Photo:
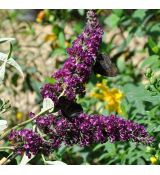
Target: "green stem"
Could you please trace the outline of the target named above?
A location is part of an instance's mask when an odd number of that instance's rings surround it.
[[[43,154],[41,154],[42,159],[44,163],[45,165],[46,163],[46,162],[45,158]]]
[[[0,147],[0,150],[11,149],[9,150],[14,150],[14,147]]]

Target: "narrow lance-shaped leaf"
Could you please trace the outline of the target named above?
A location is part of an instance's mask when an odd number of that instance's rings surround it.
[[[0,66],[0,84],[2,84],[4,79],[5,73],[6,61]]]
[[[7,128],[8,125],[6,120],[0,120],[0,131],[2,131]]]
[[[11,65],[17,69],[23,78],[24,78],[24,75],[22,70],[18,63],[17,63],[11,56],[6,62],[6,63]],[[0,52],[0,59],[1,61],[5,61],[5,59],[9,58],[8,57],[8,55]]]
[[[11,56],[13,49],[12,43],[10,41],[10,48],[7,59],[8,60]]]
[[[0,66],[0,84],[2,84],[5,76],[5,71],[6,63],[8,58],[6,57],[5,56],[3,61],[5,62]],[[0,56],[1,58],[1,54]]]
[[[12,43],[10,42],[15,41],[15,38],[0,38],[0,44],[7,42],[8,42]]]

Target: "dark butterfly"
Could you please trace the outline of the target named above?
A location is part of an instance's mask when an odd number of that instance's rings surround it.
[[[83,109],[81,105],[76,103],[76,102],[71,101],[66,98],[67,97],[61,96],[59,99],[59,103],[57,107],[56,108],[57,110],[61,110],[63,116],[69,119],[70,118],[76,117],[77,115],[83,112]]]
[[[112,77],[116,76],[118,72],[117,68],[116,67],[111,61],[110,57],[106,55],[103,54],[99,54],[97,57],[96,62],[93,68],[94,73],[97,73],[103,76]]]

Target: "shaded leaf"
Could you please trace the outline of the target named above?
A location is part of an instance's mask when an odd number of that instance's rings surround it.
[[[104,24],[106,24],[112,28],[117,27],[118,23],[120,20],[120,18],[115,14],[111,14],[110,16],[106,18],[104,22],[106,23]]]

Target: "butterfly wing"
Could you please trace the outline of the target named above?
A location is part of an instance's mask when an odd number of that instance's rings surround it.
[[[66,98],[66,97],[63,96],[59,98],[59,105],[57,109],[60,110],[61,110],[62,113],[64,117],[69,118],[75,117],[82,112],[83,112],[83,109],[81,105],[76,103],[76,102],[71,101]]]
[[[103,54],[99,54],[97,57],[96,62],[93,68],[94,72],[99,74],[103,76],[112,77],[116,76],[118,72],[117,68],[116,67],[111,61],[109,57],[109,56]]]

